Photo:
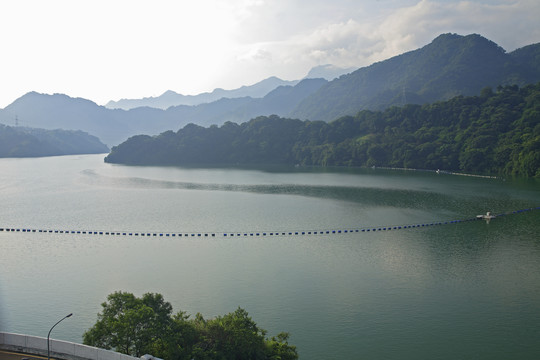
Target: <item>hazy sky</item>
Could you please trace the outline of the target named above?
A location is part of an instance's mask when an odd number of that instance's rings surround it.
[[[361,67],[425,45],[441,33],[480,34],[495,42],[508,51],[540,41],[540,0],[198,0],[3,0],[0,4],[0,109],[27,92],[63,93],[73,97],[82,97],[104,105],[109,100],[157,96],[169,89],[184,94],[198,94],[218,87],[229,89],[252,84],[273,75],[288,80],[301,79],[315,65],[330,64],[345,67]]]

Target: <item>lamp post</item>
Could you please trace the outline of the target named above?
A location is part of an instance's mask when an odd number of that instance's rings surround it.
[[[50,360],[50,340],[49,340],[51,332],[55,326],[65,319],[72,316],[74,314],[70,313],[61,319],[52,326],[48,333],[47,340],[47,359]]]

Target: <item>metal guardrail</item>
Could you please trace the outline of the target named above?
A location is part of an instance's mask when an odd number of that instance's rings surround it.
[[[56,359],[71,360],[141,360],[138,358],[109,350],[88,346],[71,342],[50,339],[50,356]],[[31,355],[47,356],[47,338],[14,333],[0,332],[0,349],[10,351],[18,352]]]

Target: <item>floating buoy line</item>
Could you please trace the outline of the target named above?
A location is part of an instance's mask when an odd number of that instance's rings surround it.
[[[460,176],[479,178],[488,179],[501,179],[495,176],[464,173],[455,172],[446,170],[439,170],[441,169],[435,170],[424,169],[410,168],[388,167],[380,167],[372,166],[372,169],[394,170],[405,171],[428,172],[430,172],[438,174],[442,174]]]
[[[352,233],[359,233],[387,231],[421,228],[482,220],[488,220],[503,216],[522,213],[534,210],[539,210],[540,206],[493,215],[489,213],[489,218],[481,215],[472,218],[444,221],[402,225],[349,228],[319,230],[269,231],[215,232],[154,232],[114,231],[92,230],[78,230],[42,229],[3,227],[0,228],[0,232],[30,233],[41,234],[59,234],[105,236],[125,236],[148,237],[238,237],[294,236],[311,235],[336,235]]]

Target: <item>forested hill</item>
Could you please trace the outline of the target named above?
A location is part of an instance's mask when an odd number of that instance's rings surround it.
[[[408,103],[423,104],[449,99],[457,95],[472,96],[478,94],[485,86],[516,85],[522,86],[540,81],[540,44],[534,44],[508,53],[495,43],[477,34],[463,36],[455,34],[442,34],[426,46],[359,69],[352,73],[330,82],[302,101],[289,116],[302,119],[330,121],[345,115],[353,115],[362,109],[383,110],[394,105],[401,106]]]
[[[12,127],[0,124],[0,157],[35,157],[65,155],[86,154],[95,154],[108,152],[109,148],[98,140],[98,138],[81,131],[54,130],[50,130],[22,127]]]
[[[205,128],[190,123],[178,132],[169,131],[154,137],[143,135],[133,137],[112,149],[105,162],[142,165],[233,164],[277,164],[329,166],[376,166],[433,169],[488,174],[502,174],[540,177],[540,83],[521,88],[514,86],[499,87],[495,90],[486,87],[478,96],[467,97],[459,96],[447,101],[424,105],[410,105],[390,108],[384,111],[361,111],[355,116],[345,116],[329,123],[318,121],[303,121],[272,116],[256,118],[240,125],[229,122],[220,127],[216,126]]]

